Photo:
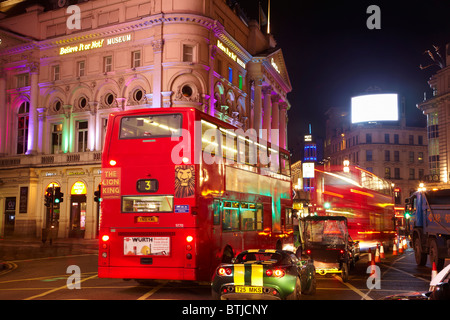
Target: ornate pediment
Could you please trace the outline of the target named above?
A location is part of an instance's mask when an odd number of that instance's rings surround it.
[[[275,48],[262,54],[265,54],[264,65],[266,69],[279,83],[283,88],[286,93],[292,90],[292,88],[284,58],[281,48]]]

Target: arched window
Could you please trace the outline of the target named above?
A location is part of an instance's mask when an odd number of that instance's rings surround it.
[[[20,105],[18,113],[17,137],[17,154],[25,154],[27,150],[28,144],[28,137],[29,115],[29,108],[30,104],[27,100]]]

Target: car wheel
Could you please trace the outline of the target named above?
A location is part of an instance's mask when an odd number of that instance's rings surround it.
[[[347,263],[343,263],[341,273],[341,277],[343,282],[348,282],[348,280],[349,272]]]
[[[432,239],[430,242],[430,247],[429,251],[430,263],[433,264],[433,262],[436,264],[437,270],[441,270],[443,268],[445,259],[439,258],[438,249],[438,247],[435,239]]]
[[[306,289],[303,293],[309,295],[314,295],[316,292],[316,279],[315,275],[311,275],[309,282],[309,286],[307,291]]]
[[[302,292],[301,286],[301,282],[299,277],[296,277],[296,281],[294,290],[291,294],[286,297],[286,300],[300,300],[300,299]]]
[[[414,249],[416,264],[420,266],[424,266],[426,264],[427,258],[427,254],[425,253],[423,253],[422,248],[421,242],[419,237],[416,237],[415,241],[414,239]]]

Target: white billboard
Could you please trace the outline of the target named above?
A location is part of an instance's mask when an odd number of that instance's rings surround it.
[[[351,113],[352,123],[376,121],[398,121],[398,94],[372,94],[370,95],[365,95],[353,97],[351,99]]]
[[[314,164],[313,162],[309,163],[304,162],[303,164],[302,162],[302,168],[303,178],[314,178]]]

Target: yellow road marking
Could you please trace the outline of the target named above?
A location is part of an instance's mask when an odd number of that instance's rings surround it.
[[[40,294],[24,299],[25,300],[34,300],[32,299],[40,298],[47,295],[60,290],[67,289],[67,284],[64,284],[66,285],[56,288],[52,289]],[[94,278],[97,277],[97,273],[96,275],[92,276],[76,282],[72,285],[75,285]]]
[[[361,291],[349,283],[347,282],[343,282],[341,278],[337,276],[333,275],[333,277],[345,285],[353,291],[359,295],[365,300],[374,300],[371,298],[366,294],[365,294]]]
[[[161,288],[169,282],[167,281],[166,281],[162,283],[145,294],[137,299],[138,300],[145,300],[152,295]]]

